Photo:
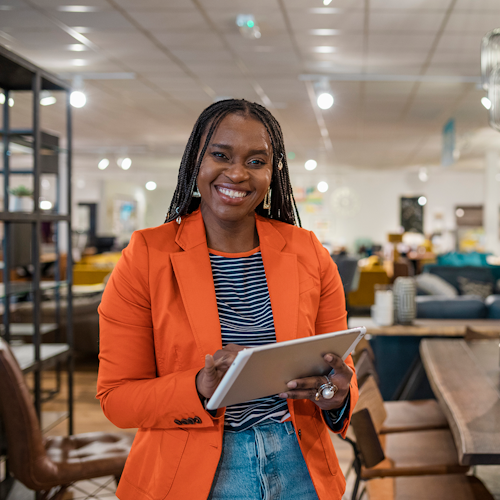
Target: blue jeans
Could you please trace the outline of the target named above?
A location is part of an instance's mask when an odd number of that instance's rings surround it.
[[[312,481],[298,443],[294,428],[291,422],[277,423],[268,420],[239,433],[225,432],[223,438],[223,449],[208,500],[318,500]]]

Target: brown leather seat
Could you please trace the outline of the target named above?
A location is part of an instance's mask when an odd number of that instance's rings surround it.
[[[134,437],[130,434],[97,432],[64,437],[53,437],[43,438],[32,400],[21,371],[7,343],[0,339],[0,414],[5,428],[7,439],[9,468],[12,475],[28,488],[43,493],[38,497],[58,499],[69,485],[76,481],[111,475],[119,478],[121,474]],[[55,492],[49,493],[52,488],[56,488]]]

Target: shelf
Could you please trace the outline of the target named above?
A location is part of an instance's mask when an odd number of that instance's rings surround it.
[[[28,336],[30,337],[34,335],[34,323],[12,323],[9,325],[10,337],[24,337]],[[45,324],[40,324],[40,334],[42,335],[56,331],[58,329],[58,325],[54,323],[49,323]],[[4,325],[0,325],[0,332],[3,333],[5,329]]]
[[[66,344],[57,344],[40,344],[40,362],[35,361],[35,347],[33,344],[15,345],[11,345],[11,348],[21,369],[25,374],[35,370],[43,367],[45,368],[54,364],[59,361],[64,361],[70,352],[70,347]]]
[[[25,295],[33,292],[34,290],[32,282],[10,282],[6,291],[5,288],[5,284],[0,282],[0,298],[3,298],[7,295],[14,296]],[[42,292],[59,288],[68,287],[68,281],[61,281],[57,282],[53,281],[41,281],[40,284],[40,288]]]
[[[0,211],[0,221],[15,222],[35,222],[39,221],[44,222],[52,222],[65,221],[70,222],[72,218],[68,215],[46,213],[44,212],[12,212]]]

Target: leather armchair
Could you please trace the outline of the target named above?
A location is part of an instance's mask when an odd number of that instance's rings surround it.
[[[6,432],[9,467],[11,474],[28,488],[38,492],[37,498],[48,500],[58,500],[62,498],[67,487],[77,481],[111,475],[116,477],[118,481],[121,474],[134,437],[128,434],[95,432],[64,437],[43,437],[30,394],[22,373],[7,343],[0,338],[0,413]]]

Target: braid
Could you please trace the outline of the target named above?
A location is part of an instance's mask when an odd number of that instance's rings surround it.
[[[192,195],[201,164],[211,139],[221,121],[229,114],[242,114],[253,117],[262,123],[268,132],[273,150],[273,157],[271,191],[271,213],[260,203],[255,210],[257,214],[291,224],[301,226],[301,222],[294,197],[289,175],[287,159],[281,127],[272,114],[264,106],[241,99],[229,99],[213,103],[202,112],[194,126],[182,157],[178,177],[177,185],[167,213],[165,222],[170,222],[180,216],[191,213],[199,207],[201,198],[193,198]],[[198,152],[202,136],[208,130],[207,137],[198,157]],[[277,168],[281,161],[282,169]]]

